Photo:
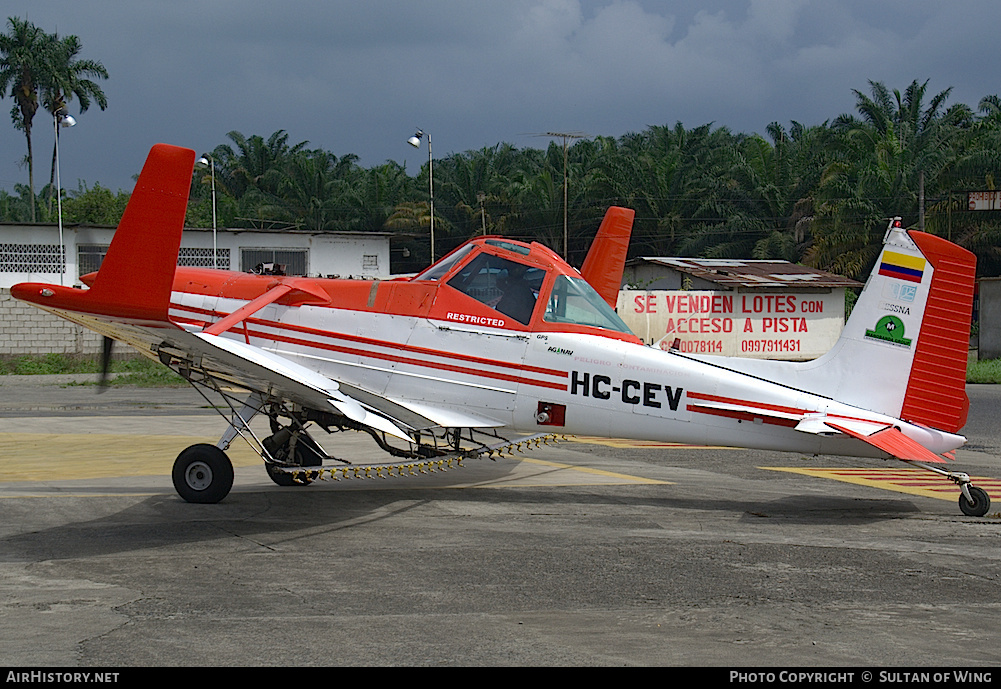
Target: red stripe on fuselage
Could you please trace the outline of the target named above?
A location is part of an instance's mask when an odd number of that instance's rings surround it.
[[[505,381],[565,391],[568,385],[562,383],[536,380],[521,376],[414,358],[318,341],[275,334],[248,327],[246,331],[241,327],[232,330],[251,337],[363,357],[372,358]],[[533,373],[563,378],[568,378],[568,372],[527,365],[514,362],[505,362],[375,339],[255,318],[247,318],[245,324],[300,333],[372,347],[380,347],[428,357],[446,358],[480,366],[487,366],[512,369],[524,373]],[[211,310],[172,303],[171,308],[209,316],[222,317],[226,314]],[[205,321],[174,317],[176,321],[205,326],[209,323]]]
[[[736,418],[745,418],[737,415],[744,414],[753,415],[754,410],[771,411],[802,416],[820,413],[814,410],[803,409],[759,402],[750,401],[695,392],[685,392],[689,399],[710,401],[728,404],[747,406],[748,410],[723,410],[695,405],[688,405],[689,411],[693,411],[723,416],[732,416]],[[878,424],[884,423],[883,421],[861,417],[855,417],[829,413],[824,412],[827,418]],[[773,418],[772,423],[779,423],[784,426],[784,420],[777,420]],[[758,414],[755,418],[760,418],[762,414]],[[795,420],[793,426],[800,420]]]
[[[688,399],[698,399],[723,403],[727,404],[742,405],[759,409],[767,410],[791,414],[802,414],[815,413],[808,410],[777,405],[730,398],[702,393],[692,392],[687,392]]]

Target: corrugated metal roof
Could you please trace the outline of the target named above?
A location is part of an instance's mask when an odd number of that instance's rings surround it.
[[[642,262],[664,266],[729,288],[746,287],[820,287],[825,288],[862,286],[860,282],[824,271],[784,261],[741,259],[709,259],[662,257],[640,257],[629,261],[626,265],[635,265]]]

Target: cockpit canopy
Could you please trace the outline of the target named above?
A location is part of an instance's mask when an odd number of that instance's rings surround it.
[[[445,288],[439,290],[435,303],[442,302],[447,320],[459,320],[522,330],[586,332],[632,341],[636,339],[616,313],[580,275],[551,250],[537,243],[527,244],[497,237],[482,237],[463,245],[417,276],[413,281],[435,281]],[[497,316],[489,323],[491,313]]]

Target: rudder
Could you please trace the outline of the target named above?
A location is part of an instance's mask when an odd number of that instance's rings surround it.
[[[914,358],[901,412],[901,418],[955,433],[965,425],[969,404],[965,391],[965,385],[976,266],[976,257],[971,252],[936,236],[912,230],[909,234],[933,268],[933,274]]]

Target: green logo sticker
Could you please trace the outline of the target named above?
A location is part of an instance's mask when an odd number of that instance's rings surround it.
[[[904,325],[901,319],[896,316],[888,315],[879,319],[873,330],[866,330],[865,337],[878,340],[905,347],[911,346],[911,339],[904,337],[905,332]]]

